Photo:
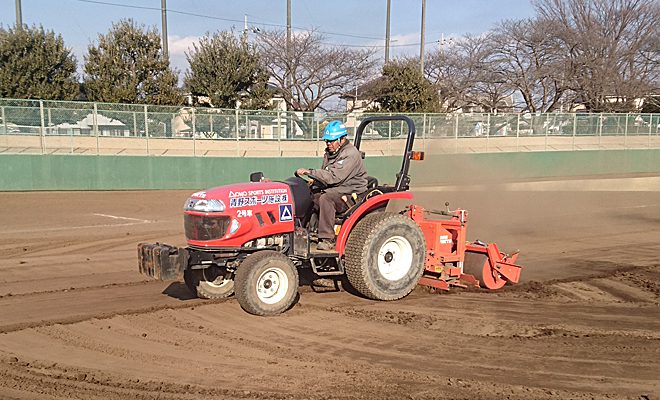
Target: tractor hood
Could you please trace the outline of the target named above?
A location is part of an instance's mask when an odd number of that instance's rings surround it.
[[[190,199],[221,200],[228,208],[240,208],[250,206],[256,206],[269,204],[290,203],[291,199],[289,187],[287,184],[280,182],[254,182],[250,183],[240,183],[221,186],[194,193]]]
[[[184,225],[188,244],[197,247],[210,248],[233,247],[240,246],[255,239],[292,232],[295,213],[293,196],[290,186],[282,182],[256,182],[232,184],[213,188],[193,193],[184,206]]]

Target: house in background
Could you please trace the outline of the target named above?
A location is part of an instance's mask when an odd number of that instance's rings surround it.
[[[94,118],[94,114],[90,113],[83,119],[73,124],[69,123],[62,123],[54,126],[51,130],[53,135],[95,135],[94,129],[95,123]],[[126,125],[120,121],[96,113],[96,128],[97,126],[99,136],[121,136],[126,137],[130,136],[130,131]]]

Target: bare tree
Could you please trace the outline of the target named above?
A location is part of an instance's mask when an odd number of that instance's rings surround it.
[[[570,88],[576,93],[577,99],[590,111],[626,111],[634,108],[633,101],[657,91],[660,71],[659,31],[660,23],[660,3],[656,0],[538,0],[534,2],[539,20],[555,24],[554,34],[564,47],[566,73],[573,77],[569,83]]]
[[[439,88],[441,107],[444,112],[453,112],[458,110],[467,105],[466,93],[474,83],[474,77],[475,73],[473,64],[466,61],[470,58],[470,53],[466,54],[462,46],[454,45],[445,48],[444,46],[431,50],[427,56],[427,60],[425,64],[425,75],[430,82]]]
[[[290,110],[312,112],[319,108],[323,109],[323,103],[334,96],[338,96],[352,90],[373,76],[374,66],[372,59],[374,51],[370,49],[355,49],[328,45],[324,43],[324,37],[316,32],[310,31],[298,32],[292,35],[290,57],[287,57],[287,48],[286,31],[268,31],[260,34],[258,43],[261,55],[271,75],[271,80],[276,86]],[[306,129],[307,121],[303,121],[303,129],[308,136],[312,130]]]
[[[498,66],[497,59],[493,58],[494,53],[493,42],[490,35],[480,36],[466,35],[447,48],[441,47],[430,52],[425,65],[425,75],[433,84],[440,88],[441,103],[443,111],[452,112],[470,106],[478,106],[489,111],[493,111],[502,107],[505,98],[511,96],[511,90],[501,76]]]
[[[553,32],[556,28],[556,24],[551,21],[543,21],[531,20],[505,21],[501,23],[494,29],[492,38],[496,53],[494,57],[501,78],[509,84],[515,91],[522,103],[519,108],[533,113],[554,111],[561,105],[560,101],[567,89],[566,70],[564,66],[564,50]]]

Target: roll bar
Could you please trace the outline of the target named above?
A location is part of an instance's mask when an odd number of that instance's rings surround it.
[[[395,191],[403,191],[408,189],[410,178],[408,174],[415,134],[415,126],[413,121],[407,116],[373,116],[363,119],[357,129],[354,140],[354,146],[359,150],[363,133],[367,125],[375,121],[405,121],[408,127],[408,131],[406,143],[401,169],[396,177]]]

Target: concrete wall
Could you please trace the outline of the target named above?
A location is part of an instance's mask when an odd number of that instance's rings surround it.
[[[0,155],[0,191],[56,190],[198,189],[236,182],[246,182],[252,171],[263,171],[271,179],[283,179],[292,175],[297,167],[317,167],[320,163],[320,157],[260,157],[256,158],[240,157],[176,157],[53,155]],[[429,185],[451,183],[473,183],[515,181],[559,177],[620,175],[625,174],[660,174],[660,149],[642,150],[613,150],[462,154],[427,154],[426,160],[411,163],[412,185]],[[366,162],[370,175],[375,176],[383,183],[393,183],[401,164],[401,158],[394,156],[367,157]]]
[[[0,135],[0,154],[26,154],[151,156],[202,157],[295,157],[322,156],[325,146],[322,141],[312,140],[279,140],[223,139],[158,138],[97,137],[83,136],[46,136],[22,134],[18,135]],[[468,153],[589,150],[660,149],[660,134],[632,135],[600,136],[596,135],[580,136],[543,136],[513,137],[509,136],[479,137],[441,137],[427,138],[416,136],[414,149],[431,153],[453,154]],[[406,138],[401,136],[390,139],[372,135],[362,139],[361,148],[369,156],[400,156],[405,146]]]

